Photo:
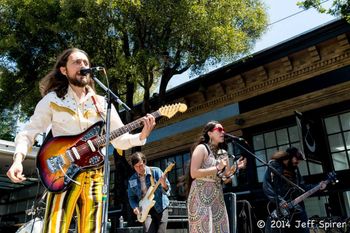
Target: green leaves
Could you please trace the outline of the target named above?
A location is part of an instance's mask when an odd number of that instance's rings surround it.
[[[40,79],[46,75],[54,64],[58,53],[69,47],[79,47],[89,54],[94,66],[103,66],[107,69],[112,90],[128,101],[127,105],[134,105],[132,100],[136,90],[144,89],[143,101],[147,102],[150,97],[150,88],[160,80],[160,88],[159,99],[163,99],[168,82],[175,74],[179,74],[190,68],[198,72],[203,68],[206,61],[217,62],[223,60],[232,61],[250,50],[254,42],[265,30],[267,23],[265,8],[260,0],[208,0],[204,1],[182,0],[86,0],[78,1],[56,0],[0,0],[0,63],[5,72],[1,73],[0,87],[4,95],[0,96],[1,110],[14,108],[19,105],[26,116],[31,114],[35,104],[40,97],[37,86]],[[6,83],[11,79],[12,86]]]
[[[323,1],[317,0],[305,0],[307,1],[302,1],[297,3],[297,5],[304,8],[305,9],[314,8],[321,13],[324,13],[336,16],[339,16],[345,19],[350,23],[350,6],[349,1],[343,0],[333,0],[332,6],[328,9],[322,6]]]
[[[231,1],[227,0],[215,1],[191,1],[187,0],[171,1],[161,1],[152,0],[142,2],[138,5],[134,5],[132,1],[123,2],[123,7],[120,13],[123,17],[126,27],[128,38],[133,45],[131,53],[134,55],[138,53],[146,54],[151,58],[158,60],[158,62],[154,64],[160,72],[161,76],[160,97],[164,95],[167,84],[173,74],[182,72],[190,67],[197,69],[201,69],[207,59],[215,60],[218,62],[223,59],[229,59],[232,61],[237,57],[249,51],[254,42],[264,31],[267,23],[267,19],[264,6],[260,1]]]

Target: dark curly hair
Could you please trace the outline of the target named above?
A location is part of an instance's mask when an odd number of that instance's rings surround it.
[[[285,150],[287,151],[278,151],[273,154],[271,158],[272,159],[278,161],[288,160],[294,157],[295,157],[300,160],[304,160],[305,159],[303,154],[298,148],[294,147],[290,147]]]

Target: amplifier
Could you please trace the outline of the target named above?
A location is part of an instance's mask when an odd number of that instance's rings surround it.
[[[175,218],[182,219],[187,218],[187,206],[186,201],[182,201],[170,200],[169,206],[168,208],[169,218],[172,218],[177,219]]]

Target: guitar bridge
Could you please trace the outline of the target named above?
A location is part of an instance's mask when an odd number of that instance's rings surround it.
[[[59,170],[61,166],[65,164],[64,163],[63,159],[59,156],[54,156],[50,158],[47,161],[47,165],[51,173],[54,173]]]

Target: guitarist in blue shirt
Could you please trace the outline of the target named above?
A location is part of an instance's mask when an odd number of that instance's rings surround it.
[[[294,206],[291,206],[291,201],[302,193],[299,192],[284,180],[280,177],[272,172],[271,169],[267,169],[263,181],[263,189],[264,193],[268,198],[270,202],[269,204],[278,202],[280,212],[280,216],[274,216],[274,214],[270,215],[266,225],[265,232],[278,232],[309,233],[309,229],[306,227],[299,227],[301,222],[307,223],[308,220],[303,201]],[[294,183],[300,186],[307,191],[316,185],[305,185],[299,170],[298,166],[301,161],[304,160],[304,156],[301,151],[294,147],[290,147],[285,151],[279,151],[274,154],[269,162],[270,165],[287,178]],[[327,183],[324,181],[320,181],[320,190],[326,189]],[[276,213],[270,209],[268,210],[271,212]]]
[[[146,158],[144,154],[140,152],[136,152],[131,157],[131,163],[135,171],[135,172],[130,178],[128,182],[128,196],[130,205],[139,222],[143,222],[144,233],[165,233],[167,228],[169,200],[168,197],[170,194],[170,184],[165,174],[161,170],[160,168],[154,167],[150,167],[146,165]]]

